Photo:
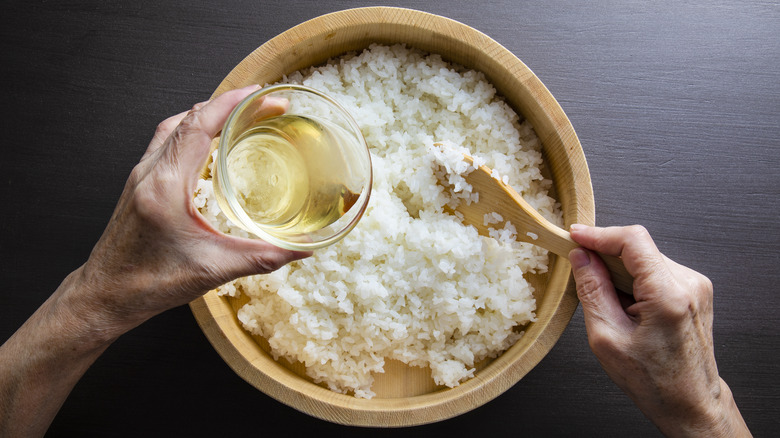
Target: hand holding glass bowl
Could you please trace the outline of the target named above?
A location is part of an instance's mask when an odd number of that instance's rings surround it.
[[[215,193],[220,207],[232,222],[246,231],[277,246],[292,250],[311,250],[327,246],[341,239],[353,229],[366,210],[372,186],[372,171],[369,151],[359,127],[349,113],[333,99],[314,89],[296,85],[275,85],[258,90],[236,106],[222,130],[213,176]]]

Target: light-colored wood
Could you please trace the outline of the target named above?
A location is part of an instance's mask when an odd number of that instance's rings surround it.
[[[399,43],[441,55],[446,60],[482,71],[512,107],[533,124],[541,141],[546,165],[566,223],[594,223],[594,205],[590,177],[582,149],[573,128],[557,102],[535,75],[514,55],[489,37],[468,26],[440,16],[400,8],[372,7],[342,11],[318,17],[288,30],[259,47],[233,69],[216,90],[214,96],[232,89],[255,83],[264,84],[280,80],[283,76],[305,67],[321,64],[329,58],[365,48],[374,43]],[[379,380],[377,396],[370,401],[332,392],[304,378],[296,365],[274,361],[260,341],[243,330],[236,316],[234,300],[211,292],[190,304],[191,308],[204,333],[229,366],[249,383],[279,401],[308,414],[337,423],[364,426],[394,427],[431,423],[461,414],[482,405],[513,386],[545,356],[563,332],[578,304],[567,259],[551,255],[549,274],[530,278],[536,288],[537,320],[524,327],[525,334],[515,345],[493,360],[484,362],[475,377],[454,388],[439,388],[419,373],[426,370],[393,363]]]
[[[502,228],[508,221],[517,229],[516,240],[537,245],[550,251],[559,256],[568,258],[569,252],[579,246],[571,237],[569,232],[552,223],[544,217],[510,186],[492,176],[492,170],[483,165],[478,167],[464,177],[472,187],[472,191],[479,194],[478,202],[461,202],[455,210],[463,215],[465,223],[473,226],[479,230],[481,234],[488,235],[490,228]],[[633,290],[633,278],[626,270],[621,258],[598,253],[609,270],[615,287],[621,291],[631,294]],[[502,221],[494,224],[485,225],[484,216],[495,212],[502,216]],[[464,160],[473,166],[474,161],[472,157],[464,154]]]

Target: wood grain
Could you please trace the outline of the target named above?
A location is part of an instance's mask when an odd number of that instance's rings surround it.
[[[486,33],[521,59],[549,89],[567,113],[582,144],[593,183],[597,223],[607,225],[645,224],[668,256],[709,276],[715,285],[714,340],[718,367],[755,436],[775,436],[780,425],[780,297],[777,293],[780,276],[780,85],[780,8],[776,2],[731,0],[647,1],[473,0],[424,1],[234,0],[32,1],[6,0],[0,18],[3,158],[0,162],[0,192],[6,207],[0,218],[0,275],[4,287],[0,297],[0,339],[7,339],[73,270],[85,261],[109,219],[130,170],[138,162],[159,122],[208,98],[233,66],[264,42],[305,20],[349,7],[375,4],[411,7],[453,18]],[[291,409],[252,387],[230,370],[205,338],[188,308],[178,308],[157,316],[116,341],[77,384],[47,436],[235,436],[290,433],[377,437],[506,436],[658,437],[658,431],[604,373],[589,349],[582,312],[578,311],[542,361],[511,388],[482,407],[439,423],[396,430],[340,426]]]
[[[428,52],[442,55],[445,59],[482,71],[515,110],[531,121],[542,143],[543,153],[567,222],[593,223],[592,191],[587,166],[574,130],[560,107],[538,78],[517,58],[489,37],[461,23],[439,16],[407,9],[376,7],[347,10],[318,17],[286,31],[258,48],[233,69],[213,95],[254,83],[264,84],[278,81],[285,75],[345,53],[366,48],[373,43],[403,43]],[[244,331],[234,315],[237,305],[229,297],[219,297],[213,291],[191,305],[196,318],[214,347],[237,373],[248,382],[272,397],[295,408],[329,421],[351,425],[397,427],[437,422],[476,408],[500,394],[513,385],[542,359],[563,331],[576,308],[576,296],[569,286],[569,266],[565,258],[550,257],[550,275],[535,278],[538,320],[527,324],[523,338],[495,360],[485,362],[473,378],[452,389],[435,387],[427,370],[395,364],[387,369],[375,391],[377,396],[370,400],[334,393],[301,376],[300,365],[273,361],[263,346]]]
[[[483,235],[490,236],[491,229],[500,229],[509,224],[516,228],[515,240],[539,246],[560,257],[568,259],[570,251],[580,246],[571,238],[570,233],[550,221],[537,211],[519,194],[511,187],[492,175],[492,170],[483,165],[474,169],[464,176],[466,182],[472,186],[473,193],[478,194],[478,202],[461,202],[454,210],[463,217],[463,223],[473,226]],[[633,278],[628,272],[620,257],[598,253],[609,271],[613,283],[618,290],[629,294],[633,294]],[[487,224],[484,217],[495,213],[501,216],[495,223]],[[473,166],[474,158],[464,154],[464,160]]]

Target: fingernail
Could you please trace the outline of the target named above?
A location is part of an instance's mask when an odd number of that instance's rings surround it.
[[[587,228],[587,226],[586,225],[578,224],[575,223],[570,226],[570,231],[574,232],[575,231],[581,231]]]
[[[253,91],[260,88],[260,85],[258,84],[254,84],[244,87],[243,87],[239,90],[252,91]]]
[[[574,248],[569,254],[569,259],[573,269],[579,269],[588,266],[590,263],[590,257],[587,251],[581,248]]]

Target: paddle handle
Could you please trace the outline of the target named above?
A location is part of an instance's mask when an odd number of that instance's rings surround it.
[[[466,222],[483,229],[486,228],[483,218],[486,213],[499,212],[503,220],[511,222],[517,231],[516,239],[525,242],[540,246],[558,255],[568,259],[569,252],[580,246],[571,237],[569,233],[546,219],[510,186],[493,177],[491,169],[480,165],[478,169],[468,174],[466,179],[480,195],[478,202],[463,204],[456,209],[466,218]],[[618,257],[599,254],[610,272],[613,283],[617,289],[629,294],[633,294],[633,278],[626,270],[622,260]],[[464,154],[464,160],[473,165],[473,158]]]
[[[547,249],[558,255],[568,259],[569,252],[574,249],[581,246],[571,238],[570,233],[545,220],[539,220],[539,225],[544,229],[540,231],[548,234],[547,239]],[[619,257],[597,253],[604,262],[610,274],[613,283],[616,289],[629,294],[633,294],[633,277],[628,273],[622,259]]]

